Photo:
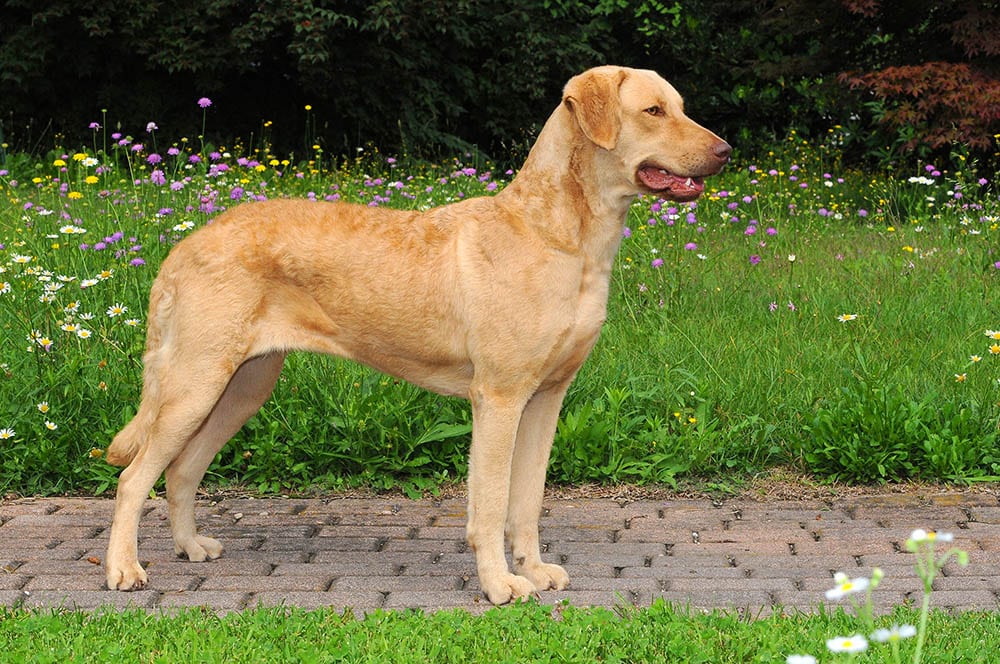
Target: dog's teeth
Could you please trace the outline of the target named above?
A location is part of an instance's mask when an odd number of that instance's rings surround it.
[[[691,179],[690,177],[686,179],[685,185],[688,187],[694,186],[693,185],[692,177]]]
[[[666,175],[669,175],[669,173],[667,170],[663,169],[659,169],[659,173]]]

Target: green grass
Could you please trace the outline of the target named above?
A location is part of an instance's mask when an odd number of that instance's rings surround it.
[[[585,662],[784,663],[788,653],[824,653],[826,638],[853,634],[854,618],[841,611],[773,616],[754,621],[743,620],[731,613],[696,614],[658,602],[643,610],[578,609],[566,606],[546,607],[532,603],[492,610],[477,618],[459,609],[427,615],[417,612],[375,613],[359,619],[330,610],[258,609],[218,616],[194,609],[169,616],[132,612],[71,612],[7,610],[0,614],[0,645],[9,661],[58,662],[240,662],[249,661],[296,662]],[[996,612],[952,615],[933,611],[929,625],[932,636],[924,650],[925,662],[1000,662],[1000,617]],[[873,647],[857,659],[860,663],[881,661],[889,646]],[[901,609],[881,621],[888,624],[914,621],[913,612]],[[902,642],[902,656],[911,654],[913,643]],[[828,656],[823,661],[846,661]]]
[[[707,194],[692,208],[639,199],[632,210],[613,280],[607,327],[566,399],[549,475],[552,482],[668,483],[746,476],[776,465],[790,465],[826,480],[877,482],[911,479],[970,482],[1000,478],[1000,342],[986,334],[1000,329],[998,309],[1000,208],[996,178],[956,158],[959,169],[935,173],[920,167],[872,176],[843,169],[833,149],[792,139],[753,164],[736,165],[710,182]],[[351,162],[332,164],[320,152],[296,165],[238,146],[230,153],[179,141],[153,165],[150,146],[121,145],[100,129],[92,147],[60,150],[43,159],[14,156],[0,174],[0,491],[23,494],[112,490],[118,471],[103,463],[103,449],[138,406],[147,291],[158,266],[173,244],[227,206],[261,196],[303,196],[421,209],[495,191],[511,178],[475,157],[438,165],[365,154]],[[219,455],[208,481],[266,492],[369,486],[418,492],[464,476],[470,418],[467,403],[430,394],[363,368],[331,358],[300,354],[291,356],[272,400]]]

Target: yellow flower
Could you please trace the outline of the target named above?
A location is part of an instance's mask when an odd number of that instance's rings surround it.
[[[44,401],[36,405],[38,409],[42,414],[49,412],[50,408],[49,403]]]
[[[961,383],[965,382],[967,377],[966,373],[963,373],[959,374],[955,374],[955,378],[956,382]]]
[[[83,194],[79,192],[73,191],[67,194],[68,198],[74,200],[83,198]]]
[[[64,167],[67,165],[65,161],[61,159],[57,159],[53,162],[53,166],[58,167]]]
[[[71,157],[75,161],[82,161],[86,159],[87,155],[83,153],[76,153]]]
[[[99,182],[99,178],[96,176],[92,175],[85,177],[85,183],[91,185],[96,184]]]
[[[914,248],[911,246],[907,245],[902,248],[904,250],[902,251],[910,252],[910,253],[914,252]]]
[[[1000,344],[992,344],[989,348],[989,352],[993,355],[995,355],[1000,354]]]
[[[90,450],[89,455],[90,458],[99,458],[104,455],[104,450],[95,447]]]
[[[837,316],[837,320],[844,323],[855,320],[859,316],[856,314],[842,314]]]

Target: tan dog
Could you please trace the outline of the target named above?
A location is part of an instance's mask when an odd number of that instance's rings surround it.
[[[148,579],[137,558],[137,529],[146,496],[164,470],[174,550],[194,562],[219,557],[221,543],[196,533],[193,497],[215,454],[270,395],[288,351],[302,349],[351,358],[439,393],[470,398],[474,423],[469,463],[467,540],[475,554],[481,589],[496,604],[569,584],[565,570],[540,559],[538,526],[548,460],[563,395],[595,343],[606,315],[609,279],[631,201],[641,192],[683,202],[697,198],[704,188],[702,177],[718,173],[730,157],[730,145],[685,116],[680,95],[655,72],[602,66],[572,78],[517,177],[496,196],[467,200],[420,213],[294,199],[239,205],[176,246],[165,261],[151,291],[142,401],[135,417],[115,438],[106,455],[110,463],[129,466],[121,473],[106,562],[107,586],[123,590],[144,588]],[[505,534],[511,544],[514,573],[509,570],[505,554]]]

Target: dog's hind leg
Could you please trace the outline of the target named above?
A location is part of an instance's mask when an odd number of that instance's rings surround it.
[[[156,481],[202,426],[228,382],[229,371],[220,367],[212,370],[196,362],[195,366],[173,364],[160,375],[161,387],[156,396],[155,403],[147,404],[153,416],[143,443],[126,469],[120,475],[105,565],[109,589],[129,590],[142,589],[149,579],[138,561],[137,552],[138,526],[145,500]]]
[[[540,557],[538,524],[543,500],[546,472],[561,405],[570,382],[535,394],[526,406],[519,425],[512,461],[509,504],[506,528],[511,544],[514,572],[527,578],[540,590],[552,589],[561,590],[569,584],[569,577],[559,565],[543,563]]]
[[[172,534],[176,553],[196,562],[217,558],[222,552],[222,545],[214,539],[197,534],[194,510],[195,494],[205,472],[217,453],[248,419],[255,414],[271,394],[282,368],[285,354],[278,352],[251,358],[242,364],[230,380],[224,391],[199,430],[166,469],[166,489]]]

